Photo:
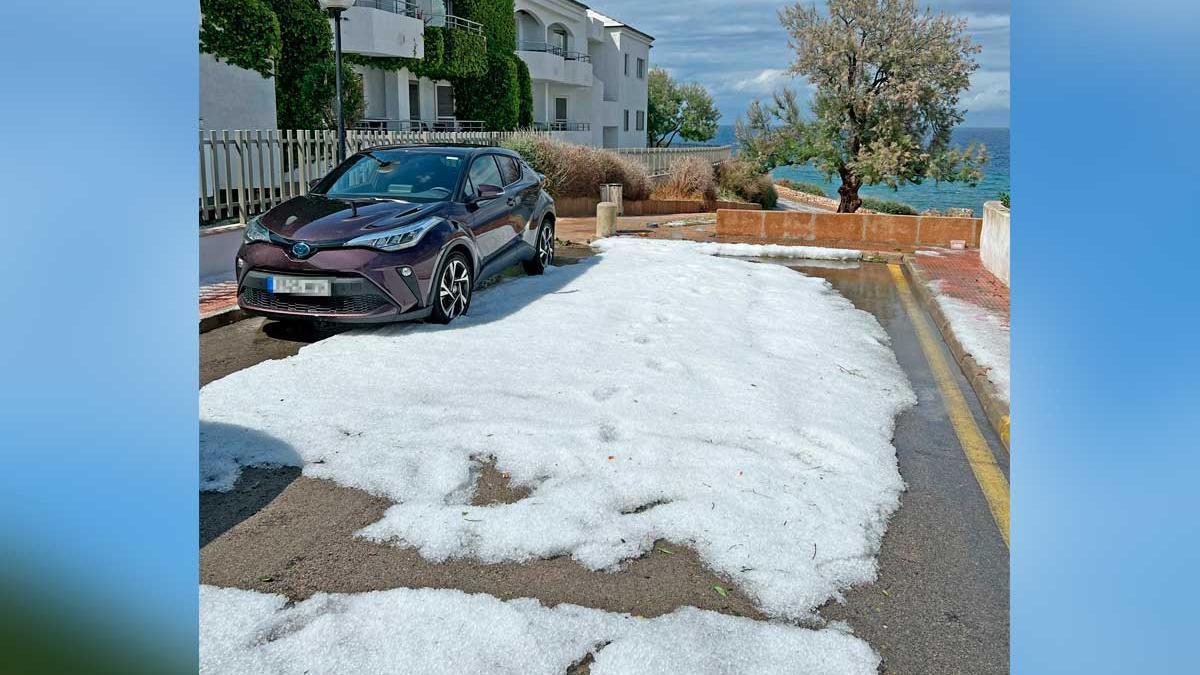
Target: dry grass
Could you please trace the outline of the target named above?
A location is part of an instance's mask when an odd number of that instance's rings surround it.
[[[719,166],[717,180],[719,189],[728,193],[732,193],[746,201],[760,204],[765,209],[774,208],[777,202],[778,196],[769,174],[759,172],[756,166],[749,162],[735,159],[724,162]]]
[[[687,157],[673,164],[671,175],[653,190],[652,197],[658,199],[674,200],[695,199],[711,201],[716,199],[717,194],[716,177],[712,165],[708,160],[698,157]]]
[[[650,180],[644,167],[639,163],[611,152],[589,147],[570,144],[530,134],[517,136],[504,142],[504,146],[517,152],[536,170],[546,176],[549,193],[556,197],[599,197],[600,185],[606,183],[621,183],[624,187],[624,198],[630,200],[641,200],[650,197]]]

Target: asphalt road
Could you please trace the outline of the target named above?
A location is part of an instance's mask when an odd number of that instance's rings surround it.
[[[930,674],[995,674],[1009,673],[1009,552],[951,424],[943,397],[886,265],[866,263],[848,265],[794,266],[801,273],[825,278],[857,307],[874,314],[891,338],[894,352],[917,395],[919,404],[898,416],[894,438],[901,474],[907,485],[900,510],[891,518],[879,557],[879,577],[876,583],[848,590],[845,604],[830,602],[820,612],[828,620],[845,620],[883,656],[883,673]],[[1010,458],[986,419],[975,395],[943,343],[935,345],[952,366],[952,374],[979,429],[1007,479]]]
[[[797,263],[788,264],[801,273],[823,277],[859,308],[874,314],[891,337],[897,359],[909,378],[920,402],[897,419],[894,441],[907,490],[882,542],[877,582],[845,591],[845,602],[831,601],[819,611],[826,620],[845,620],[882,655],[884,673],[1007,673],[1009,663],[1008,550],[953,428],[938,384],[886,264]],[[320,590],[358,591],[399,586],[460,588],[505,597],[534,596],[549,604],[565,602],[654,616],[684,604],[759,618],[758,611],[728,584],[711,574],[687,547],[661,542],[671,553],[635,561],[619,574],[590,573],[568,560],[557,559],[525,565],[432,565],[409,552],[352,538],[352,532],[377,518],[387,503],[363,493],[299,475],[296,469],[246,471],[232,493],[201,494],[201,582],[283,593],[298,600]],[[330,333],[282,331],[279,325],[253,318],[200,335],[201,385],[264,360],[285,357]],[[1009,457],[990,427],[966,379],[953,367],[953,378],[998,465],[1007,478]],[[726,600],[710,592],[714,582],[734,590]],[[505,484],[492,486],[493,499],[505,500]],[[935,346],[953,364],[944,343]]]

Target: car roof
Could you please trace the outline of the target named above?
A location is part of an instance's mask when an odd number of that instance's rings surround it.
[[[456,143],[452,144],[388,144],[375,146],[364,149],[375,151],[379,150],[394,151],[415,151],[426,152],[435,151],[457,156],[468,157],[485,152],[494,152],[515,157],[520,157],[517,153],[509,149],[497,146],[478,144]]]

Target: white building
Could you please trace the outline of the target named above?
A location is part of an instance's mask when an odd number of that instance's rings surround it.
[[[646,146],[647,82],[652,37],[573,0],[515,0],[516,54],[528,65],[532,81],[535,126],[550,129],[567,141],[606,147],[642,147]],[[343,26],[343,51],[373,56],[423,58],[425,26],[449,26],[456,30],[482,32],[482,26],[454,14],[453,0],[359,0],[345,15]],[[366,103],[364,126],[393,129],[479,129],[477,121],[456,119],[451,83],[416,76],[408,70],[391,71],[355,66],[363,78]]]

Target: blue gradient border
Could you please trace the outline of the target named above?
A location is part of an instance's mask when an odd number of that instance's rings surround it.
[[[1200,475],[1200,397],[1198,387],[1196,274],[1200,232],[1196,198],[1200,187],[1200,3],[1154,0],[1133,3],[1072,2],[1013,2],[1012,137],[1013,253],[1012,670],[1021,673],[1194,673],[1198,603]]]
[[[98,672],[184,672],[196,670],[197,498],[196,168],[198,2],[59,2],[0,6],[0,53],[5,63],[2,180],[4,234],[0,345],[0,508],[0,630],[9,667],[32,645],[49,644],[63,660],[77,655]],[[1200,101],[1200,7],[1191,2],[1145,1],[1127,6],[1080,2],[1016,2],[1013,7],[1014,390],[1012,664],[1021,673],[1163,673],[1190,670],[1197,619],[1200,406],[1195,291]],[[32,656],[25,671],[50,670]]]
[[[183,672],[196,670],[197,596],[197,246],[198,1],[155,2],[58,0],[52,3],[0,3],[2,160],[3,266],[0,284],[0,445],[4,462],[0,471],[0,610],[6,667],[15,671]],[[50,658],[31,646],[42,641],[53,651]],[[86,670],[68,667],[72,659],[87,664]]]

